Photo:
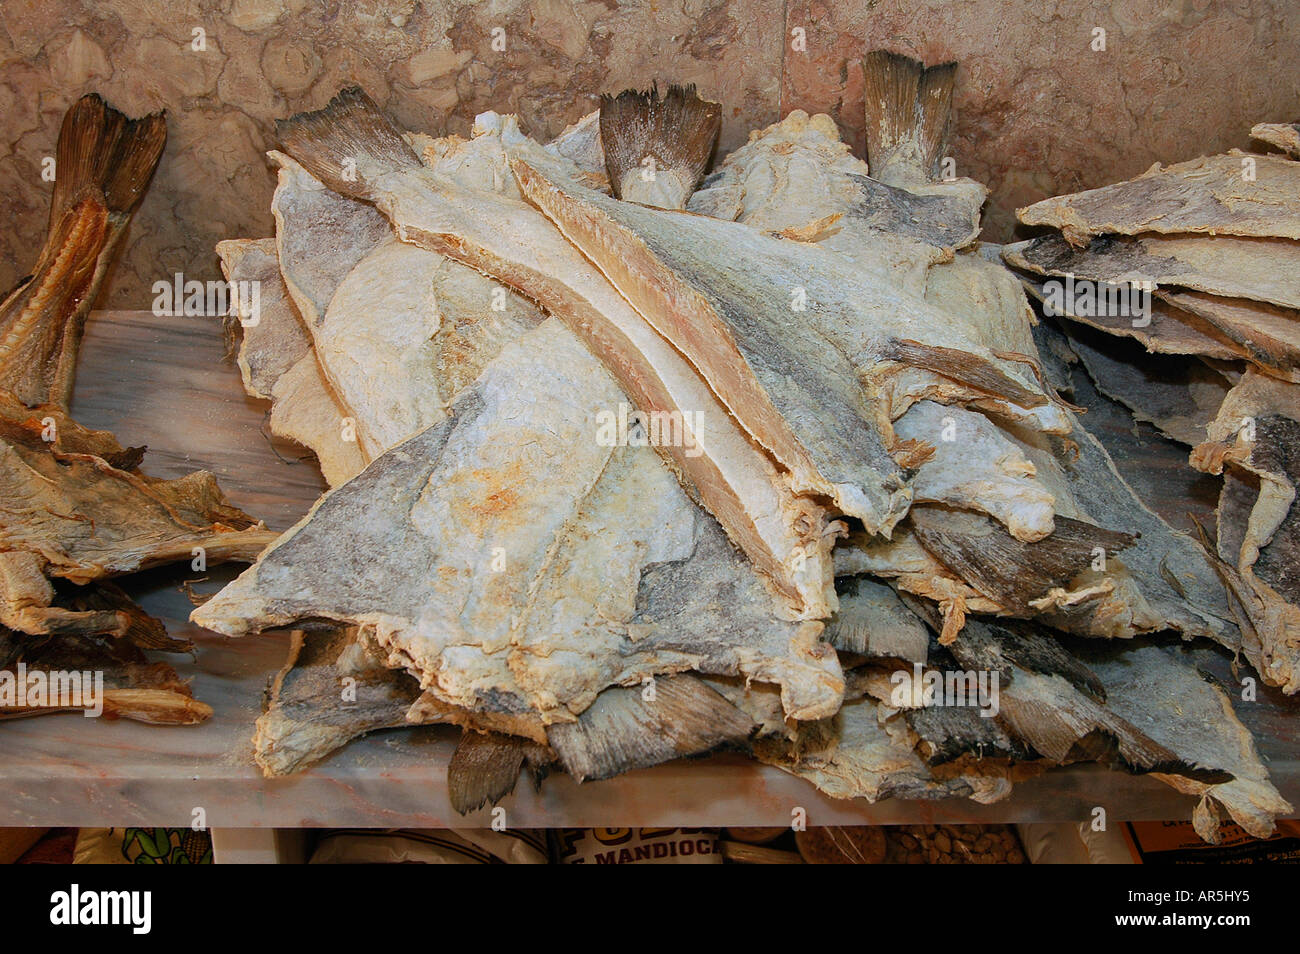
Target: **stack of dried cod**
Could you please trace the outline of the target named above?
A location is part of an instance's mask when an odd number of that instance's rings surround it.
[[[716,136],[719,108],[682,89],[622,94],[544,147],[521,132],[513,117],[482,114],[470,140],[401,133],[359,89],[344,90],[327,108],[282,122],[274,239],[224,242],[219,250],[229,279],[262,281],[262,321],[246,330],[239,359],[248,391],[272,400],[272,427],[314,449],[333,488],[244,574],[195,612],[196,622],[228,635],[295,627],[294,655],[275,681],[255,739],[256,759],[268,774],[290,773],[373,728],[441,721],[466,729],[448,773],[453,803],[463,812],[505,795],[525,768],[592,779],[730,745],[845,797],[1004,797],[1014,780],[1054,765],[1093,760],[1156,776],[1201,798],[1195,818],[1208,838],[1224,813],[1258,833],[1286,810],[1222,690],[1202,679],[1179,647],[1133,637],[1172,631],[1261,655],[1239,628],[1215,560],[1141,503],[1051,384],[1033,338],[1033,315],[1018,281],[976,243],[985,187],[968,179],[940,180],[955,69],[879,52],[866,58],[870,166],[852,157],[830,118],[796,112],[756,134],[701,183]],[[907,677],[998,673],[997,716],[898,690]]]
[[[92,94],[79,100],[65,115],[58,143],[49,235],[34,271],[0,302],[0,686],[0,718],[31,716],[77,708],[150,723],[193,725],[212,714],[168,664],[148,662],[143,650],[188,651],[190,643],[169,637],[163,624],[143,611],[110,579],[152,566],[191,559],[197,547],[213,562],[229,558],[251,560],[276,536],[227,502],[210,474],[201,471],[173,481],[150,478],[139,469],[145,448],[123,448],[110,433],[82,428],[68,413],[84,322],[161,156],[167,133],[162,114],[131,121]],[[103,672],[103,698],[90,691],[53,674]],[[48,691],[62,685],[62,696]]]
[[[1224,478],[1217,513],[1217,569],[1226,584],[1246,655],[1268,683],[1293,694],[1300,686],[1300,512],[1292,512],[1300,463],[1296,449],[1300,428],[1300,169],[1294,125],[1259,124],[1251,134],[1284,151],[1259,155],[1239,151],[1151,169],[1131,181],[1044,201],[1019,211],[1023,223],[1058,230],[1003,250],[1006,261],[1022,271],[1030,288],[1060,316],[1072,352],[1102,392],[1126,405],[1173,440],[1192,446],[1191,466]]]

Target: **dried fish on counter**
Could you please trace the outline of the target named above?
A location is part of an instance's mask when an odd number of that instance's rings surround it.
[[[534,298],[544,308],[564,321],[607,363],[640,412],[671,424],[678,438],[656,445],[687,488],[716,518],[772,584],[779,599],[800,617],[817,618],[834,609],[829,550],[838,528],[817,503],[800,494],[743,431],[690,365],[636,313],[584,256],[517,193],[506,150],[525,151],[534,162],[569,173],[569,168],[521,135],[512,121],[484,116],[481,134],[466,143],[444,143],[429,151],[432,170],[421,167],[392,124],[358,91],[345,91],[322,113],[302,115],[283,127],[287,149],[345,194],[365,193],[369,184],[342,177],[340,166],[359,137],[378,153],[372,161],[399,170],[385,180],[395,191],[378,197],[407,239],[459,259]]]
[[[34,272],[0,302],[0,387],[28,405],[51,403],[65,408],[70,401],[84,323],[161,156],[166,138],[166,121],[161,113],[133,121],[107,105],[96,93],[81,97],[67,112],[62,123],[55,159],[57,171],[47,238]]]
[[[123,448],[109,432],[85,429],[68,415],[84,322],[161,155],[167,132],[162,114],[131,121],[92,94],[79,100],[65,115],[56,155],[57,173],[48,239],[34,273],[0,304],[0,594],[7,662],[38,671],[80,661],[107,674],[109,685],[102,699],[104,714],[163,724],[194,724],[208,718],[212,709],[196,701],[171,667],[147,663],[140,647],[185,652],[192,644],[167,636],[165,628],[106,580],[158,565],[202,557],[206,563],[236,558],[251,562],[276,535],[228,502],[209,473],[200,471],[172,481],[153,478],[139,470],[145,448]],[[54,699],[13,711],[26,715],[59,710]]]

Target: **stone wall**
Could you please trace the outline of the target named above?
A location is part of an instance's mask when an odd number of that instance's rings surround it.
[[[93,90],[130,115],[168,109],[169,147],[102,305],[145,307],[153,281],[179,271],[203,279],[218,275],[212,247],[222,237],[270,234],[269,202],[274,181],[263,153],[274,146],[273,119],[324,104],[340,87],[358,81],[408,128],[465,134],[477,111],[517,111],[525,128],[544,139],[592,109],[599,93],[657,80],[693,82],[724,106],[723,150],[791,108],[830,112],[860,153],[862,146],[860,55],[883,45],[930,60],[960,59],[955,155],[959,171],[990,183],[989,237],[1006,238],[1016,205],[1135,174],[1151,163],[1244,145],[1252,122],[1300,119],[1300,5],[1287,1],[1040,0],[1036,2],[905,0],[635,0],[621,3],[572,0],[328,0],[4,0],[0,10],[0,198],[7,227],[0,239],[0,286],[8,287],[31,267],[45,228],[50,187],[40,176],[42,158],[52,154],[62,112],[80,95]],[[1095,28],[1106,30],[1106,50],[1092,50]]]

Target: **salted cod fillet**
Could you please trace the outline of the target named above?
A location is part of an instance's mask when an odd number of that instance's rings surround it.
[[[1019,210],[1017,215],[1025,225],[1045,225],[1060,229],[1071,244],[1082,248],[1095,236],[1106,234],[1136,235],[1142,233],[1178,234],[1199,233],[1228,236],[1300,239],[1300,165],[1284,157],[1246,154],[1235,150],[1227,154],[1165,166],[1158,163],[1134,179],[1074,194],[1049,198]],[[1246,176],[1247,160],[1254,165],[1254,178]]]
[[[1074,248],[1060,235],[1049,235],[1004,247],[1004,257],[1012,266],[1045,275],[1074,275],[1078,278],[1113,284],[1148,282],[1150,289],[1175,286],[1224,297],[1254,300],[1296,310],[1300,305],[1300,243],[1287,239],[1192,235],[1142,235],[1136,236],[1104,236],[1093,239],[1086,247]]]
[[[250,570],[193,613],[195,622],[232,635],[313,616],[370,627],[389,658],[419,676],[422,688],[449,705],[520,716],[519,733],[539,738],[545,723],[572,721],[605,686],[663,672],[694,669],[744,675],[780,684],[792,718],[835,711],[844,688],[833,650],[819,640],[821,623],[782,622],[771,615],[759,580],[710,519],[693,507],[653,451],[645,447],[603,447],[593,438],[598,411],[617,405],[620,395],[605,371],[571,334],[552,319],[500,354],[451,407],[448,418],[387,452],[349,483],[327,495]]]
[[[1300,158],[1300,123],[1261,123],[1255,125],[1251,131],[1251,137],[1265,142],[1287,152],[1292,158]]]
[[[681,440],[657,445],[688,489],[768,578],[786,611],[800,618],[823,618],[835,609],[829,550],[838,528],[819,504],[790,483],[750,440],[687,362],[636,313],[590,263],[539,213],[520,198],[507,164],[507,146],[567,175],[573,168],[521,135],[512,119],[489,114],[479,117],[479,135],[468,142],[437,141],[425,154],[433,169],[421,167],[394,127],[359,90],[346,90],[322,113],[301,115],[281,126],[286,148],[333,189],[371,199],[392,218],[404,239],[459,259],[525,293],[568,324],[606,362],[642,414],[666,416],[683,430]],[[341,157],[361,156],[361,174],[352,179],[342,177]]]

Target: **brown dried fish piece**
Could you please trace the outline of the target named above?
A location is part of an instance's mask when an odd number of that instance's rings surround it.
[[[1084,247],[1075,248],[1059,235],[1049,235],[1005,247],[1003,255],[1010,265],[1040,274],[1063,275],[1113,284],[1148,283],[1148,291],[1161,286],[1177,286],[1220,296],[1265,302],[1293,309],[1300,305],[1300,243],[1288,239],[1198,235],[1192,234],[1154,235],[1096,237]]]
[[[109,106],[96,93],[81,97],[64,116],[55,155],[57,174],[52,201],[48,236],[33,273],[0,301],[0,386],[28,405],[51,404],[66,407],[70,400],[84,323],[161,156],[167,136],[163,113],[132,121]]]
[[[1268,143],[1288,153],[1292,158],[1300,158],[1300,123],[1279,123],[1275,124],[1261,123],[1252,127],[1251,134],[1252,138]]]
[[[1242,348],[1247,358],[1273,375],[1292,381],[1300,381],[1300,311],[1247,300],[1226,298],[1194,292],[1163,289],[1156,293],[1161,299],[1189,314],[1194,315]]]
[[[1255,838],[1270,836],[1276,819],[1295,810],[1272,785],[1250,734],[1234,713],[1228,694],[1201,676],[1186,651],[1144,645],[1118,653],[1099,653],[1084,660],[1106,688],[1108,708],[1177,755],[1181,763],[1231,775],[1231,781],[1202,781],[1183,773],[1156,776],[1182,793],[1201,796],[1192,818],[1197,833],[1208,842],[1218,843],[1220,820],[1224,812]]]
[[[58,632],[98,631],[113,614],[100,610],[72,611],[55,607],[50,578],[85,583],[166,563],[192,559],[198,549],[209,563],[229,559],[251,560],[277,536],[226,501],[210,473],[199,471],[171,481],[151,478],[137,470],[143,448],[121,448],[109,433],[84,430],[53,404],[28,409],[11,394],[0,391],[0,551],[0,610],[5,624],[29,633]]]
[[[918,465],[912,486],[916,502],[939,504],[986,513],[1005,525],[1014,538],[1029,542],[1041,540],[1053,531],[1054,496],[1034,479],[1035,469],[1017,444],[1004,435],[991,421],[979,413],[921,400],[893,423],[897,437],[922,442],[933,448],[933,456]]]
[[[1219,552],[1225,563],[1221,568],[1243,633],[1243,651],[1265,680],[1291,694],[1300,689],[1300,604],[1297,600],[1296,567],[1300,562],[1296,548],[1300,514],[1293,516],[1300,465],[1296,449],[1300,434],[1300,387],[1249,369],[1225,399],[1216,419],[1208,426],[1208,439],[1193,450],[1190,461],[1194,468],[1212,474],[1225,473],[1225,484],[1219,510]],[[1250,476],[1258,487],[1253,492],[1229,471]]]
[[[757,725],[705,682],[688,674],[680,674],[654,680],[652,690],[638,686],[606,689],[576,722],[549,726],[546,734],[566,771],[578,781],[607,778],[638,767],[646,767],[685,756],[706,754],[723,746],[744,744],[753,734]]]
[[[683,209],[709,163],[721,126],[721,105],[701,99],[696,93],[694,83],[684,87],[673,83],[662,98],[656,85],[644,92],[629,88],[617,95],[602,95],[599,114],[600,136],[614,197],[667,209]]]
[[[1148,353],[1134,342],[1113,338],[1087,328],[1074,328],[1070,336],[1071,346],[1099,392],[1129,408],[1136,420],[1149,422],[1172,440],[1194,446],[1205,440],[1206,426],[1215,416],[1232,385],[1221,373],[1203,362]]]
[[[1112,557],[1133,543],[1134,536],[1058,515],[1054,532],[1035,542],[1021,542],[983,516],[917,507],[912,514],[913,531],[922,545],[954,574],[1013,615],[1028,617],[1059,602],[1067,607],[1105,582],[1094,566],[1103,556]]]
[[[22,683],[25,698],[14,698],[15,705],[0,705],[0,719],[21,718],[64,712],[87,712],[111,719],[123,718],[156,725],[193,725],[207,720],[214,710],[193,698],[189,685],[166,663],[148,663],[142,650],[123,639],[103,641],[92,636],[62,634],[54,638],[34,637],[0,626],[0,678],[16,689]],[[69,694],[56,702],[47,696],[37,701],[32,698],[36,679],[48,687],[59,685]],[[80,676],[80,692],[74,692],[73,675]],[[98,688],[90,685],[103,678]]]
[[[1016,211],[1020,221],[1027,225],[1045,225],[1060,229],[1071,244],[1080,247],[1101,234],[1136,235],[1142,233],[1207,233],[1211,235],[1300,238],[1300,208],[1295,201],[1300,192],[1300,168],[1292,161],[1280,156],[1250,155],[1233,149],[1230,153],[1166,166],[1156,165],[1132,180],[1074,194],[1049,198]]]
[[[527,294],[567,324],[612,369],[640,412],[670,423],[680,438],[656,446],[685,484],[772,583],[780,602],[800,618],[823,618],[834,608],[829,549],[837,528],[820,504],[798,495],[760,448],[756,447],[687,362],[642,319],[586,259],[547,220],[520,197],[508,164],[507,148],[524,152],[532,161],[564,170],[569,167],[521,135],[512,119],[486,114],[478,118],[479,135],[471,141],[436,140],[425,151],[433,172],[420,167],[395,129],[359,90],[349,90],[321,114],[306,114],[284,124],[282,131],[290,148],[338,188],[358,195],[377,188],[375,199],[399,224],[405,238],[459,259]],[[361,142],[369,142],[369,175],[388,169],[374,184],[343,179],[338,165]]]
[[[449,801],[457,812],[464,814],[474,811],[489,803],[495,804],[513,791],[524,768],[528,768],[535,785],[539,785],[556,756],[549,748],[527,740],[491,732],[465,731],[448,764],[447,779]]]
[[[833,650],[816,640],[821,624],[780,622],[766,611],[760,582],[708,518],[694,509],[655,454],[646,447],[606,447],[595,438],[595,412],[619,402],[612,380],[572,335],[552,320],[504,351],[452,407],[449,418],[389,451],[348,484],[328,495],[253,568],[194,613],[195,621],[230,635],[314,616],[372,626],[392,665],[405,665],[442,703],[510,718],[531,716],[536,723],[573,720],[606,685],[699,665],[780,682],[794,716],[835,711],[843,688]],[[587,652],[572,652],[570,669],[554,678],[541,674],[568,640],[577,640]]]

